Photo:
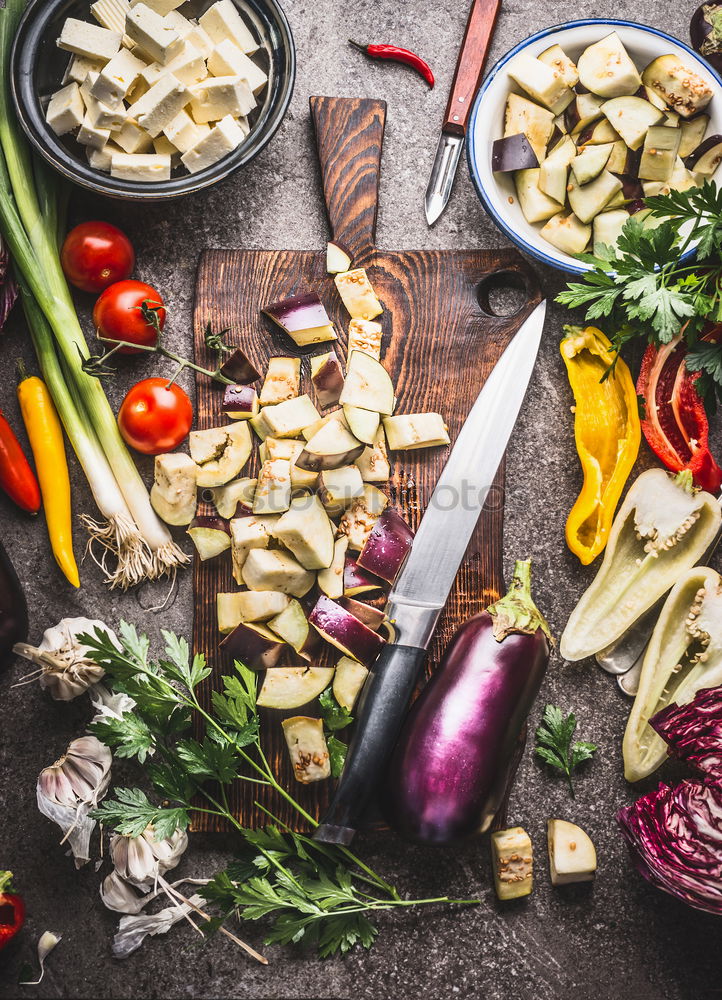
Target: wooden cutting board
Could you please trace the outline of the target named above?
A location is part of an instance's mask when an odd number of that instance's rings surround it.
[[[331,233],[354,253],[354,266],[364,266],[384,307],[382,360],[397,390],[397,413],[435,411],[443,413],[453,443],[488,374],[511,338],[541,298],[534,272],[515,250],[386,252],[375,245],[380,168],[386,108],[383,101],[316,97],[310,100]],[[204,331],[209,320],[214,329],[230,328],[229,341],[242,348],[262,373],[271,355],[324,353],[329,344],[300,349],[260,314],[264,305],[309,288],[319,293],[338,332],[337,353],[345,360],[348,317],[325,267],[325,250],[310,251],[208,250],[201,257],[197,278],[194,320],[196,361],[204,366],[214,365],[204,343]],[[502,586],[502,544],[504,468],[500,469],[429,652],[428,669],[432,671],[457,625],[498,597]],[[224,556],[194,566],[195,608],[194,649],[204,653],[215,671],[202,692],[207,702],[222,673],[231,673],[232,665],[219,651],[215,604],[216,593],[237,589],[232,581],[230,557]],[[448,454],[447,447],[391,455],[392,473],[387,490],[391,502],[416,529]],[[304,787],[294,782],[277,713],[265,713],[262,722],[264,749],[283,781],[311,814],[318,815],[328,800],[329,782]],[[220,387],[201,375],[197,380],[197,426],[203,429],[222,422]],[[502,284],[524,289],[526,302],[511,316],[494,316],[488,299],[493,289]],[[232,803],[244,825],[261,824],[267,819],[254,805],[255,792],[239,782]],[[259,799],[283,820],[296,827],[296,815],[271,795]],[[197,829],[216,830],[215,818],[197,814]],[[307,359],[302,365],[303,391],[313,395]],[[256,475],[256,454],[244,474]]]

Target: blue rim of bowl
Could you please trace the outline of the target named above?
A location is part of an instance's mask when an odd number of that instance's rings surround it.
[[[496,76],[514,56],[536,41],[565,30],[594,25],[627,27],[637,29],[665,40],[681,48],[691,55],[697,63],[703,62],[707,73],[712,77],[722,92],[722,77],[689,46],[673,36],[658,29],[636,22],[618,19],[584,19],[555,25],[538,32],[518,44],[503,56],[490,71],[475,99],[467,132],[466,152],[470,175],[478,196],[486,212],[502,232],[518,247],[540,262],[568,273],[583,275],[591,269],[582,265],[574,266],[568,265],[536,248],[521,237],[508,225],[492,206],[487,197],[478,171],[474,137],[476,120],[486,91]],[[687,261],[696,254],[694,247],[682,255],[681,261]]]
[[[13,41],[10,58],[10,87],[17,118],[22,130],[37,153],[67,180],[91,192],[112,198],[141,202],[160,202],[194,194],[224,180],[249,163],[266,147],[280,127],[292,99],[296,78],[296,53],[294,37],[286,14],[278,0],[249,0],[249,6],[258,11],[258,7],[266,7],[268,20],[276,20],[276,28],[284,42],[282,51],[286,61],[286,80],[278,105],[269,108],[268,115],[264,122],[264,132],[244,149],[245,143],[218,163],[196,174],[181,175],[159,183],[107,185],[109,176],[80,164],[81,169],[67,166],[62,157],[55,157],[45,147],[33,118],[38,116],[26,112],[23,98],[31,83],[23,79],[19,66],[22,49],[31,19],[44,0],[32,0],[24,12]]]

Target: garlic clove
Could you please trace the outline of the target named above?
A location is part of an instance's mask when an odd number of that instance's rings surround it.
[[[105,906],[113,911],[128,914],[138,914],[149,899],[141,895],[124,879],[114,869],[103,881],[100,888],[100,896]]]

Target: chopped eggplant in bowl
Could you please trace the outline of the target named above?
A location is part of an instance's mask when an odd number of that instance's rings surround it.
[[[597,243],[615,244],[627,220],[633,216],[643,223],[647,215],[645,198],[675,190],[686,190],[716,176],[722,157],[722,79],[702,58],[681,42],[655,29],[626,21],[595,19],[562,24],[532,36],[505,55],[490,73],[475,101],[468,138],[468,157],[472,179],[485,208],[497,225],[519,248],[544,263],[569,272],[582,273],[589,267],[577,257]]]

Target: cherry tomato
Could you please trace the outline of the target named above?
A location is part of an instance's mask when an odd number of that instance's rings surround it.
[[[163,330],[166,317],[166,311],[160,294],[151,286],[137,280],[128,280],[115,283],[106,289],[97,300],[93,312],[93,319],[99,337],[111,340],[128,342],[145,346],[155,346],[158,339],[158,331],[153,322],[148,320],[148,314],[152,313],[157,317],[158,329]],[[131,347],[121,347],[119,353],[136,354],[141,352]]]
[[[63,246],[61,256],[62,267],[68,281],[76,287],[86,292],[99,293],[114,283],[128,278],[134,269],[135,253],[128,237],[119,229],[110,223],[99,221],[90,221],[78,225],[68,233]]]
[[[155,455],[173,451],[187,436],[192,426],[193,414],[191,402],[184,390],[174,383],[169,386],[167,378],[152,377],[139,382],[128,391],[119,410],[118,421],[120,432],[127,444],[143,454]]]

